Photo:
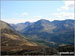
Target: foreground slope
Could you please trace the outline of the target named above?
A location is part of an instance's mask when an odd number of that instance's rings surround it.
[[[24,45],[25,46],[37,46],[37,44],[32,42],[30,42],[18,33],[8,24],[2,21],[0,21],[1,27],[0,26],[1,33],[0,37],[1,41],[1,50],[2,52],[6,52],[9,51],[9,52],[13,50],[16,51],[18,50],[22,50],[22,48],[20,49],[19,48],[20,47]],[[17,48],[14,47],[19,47]],[[11,46],[11,50],[10,48]]]
[[[33,43],[30,42],[18,33],[8,24],[2,21],[0,21],[1,23],[1,45],[4,46],[9,46],[13,45],[11,46],[16,45],[23,45],[36,46],[36,45],[37,44]]]

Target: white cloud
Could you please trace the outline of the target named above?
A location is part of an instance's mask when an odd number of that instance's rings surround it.
[[[74,12],[71,12],[71,11],[74,11],[74,1],[65,1],[65,0],[62,1],[64,2],[64,5],[59,8],[57,8],[57,13],[55,13],[53,14],[56,18],[55,20],[65,20],[65,19],[74,19]],[[72,10],[70,11],[70,10]]]
[[[54,20],[61,20],[70,19],[74,19],[74,13],[68,12],[62,12],[58,13],[54,13],[54,16],[57,18]]]
[[[65,4],[61,7],[56,10],[58,11],[62,11],[67,10],[74,9],[74,1],[63,1],[64,3]]]

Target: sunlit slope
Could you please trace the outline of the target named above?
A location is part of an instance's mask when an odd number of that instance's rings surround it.
[[[18,46],[25,45],[32,46],[36,46],[36,44],[32,42],[30,42],[21,35],[14,30],[10,25],[2,21],[0,21],[1,25],[1,29],[0,27],[1,33],[1,45],[4,46],[16,46],[20,45]]]

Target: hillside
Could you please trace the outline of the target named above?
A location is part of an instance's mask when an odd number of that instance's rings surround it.
[[[10,25],[2,21],[1,22],[1,45],[6,46],[17,45],[15,46],[19,45],[23,45],[36,46],[36,45],[37,44],[33,43],[30,42],[21,35],[14,30]]]

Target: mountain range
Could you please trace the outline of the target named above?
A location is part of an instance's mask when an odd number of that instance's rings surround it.
[[[69,45],[74,44],[74,20],[69,19],[65,20],[60,20],[62,21],[57,20],[51,21],[43,19],[39,20],[35,22],[31,23],[32,22],[28,22],[16,24],[14,25],[15,24],[12,25],[11,23],[11,25],[16,31],[20,33],[24,36],[28,38],[26,39],[30,39],[28,40],[31,41],[35,42],[40,45],[50,46],[55,47]]]

